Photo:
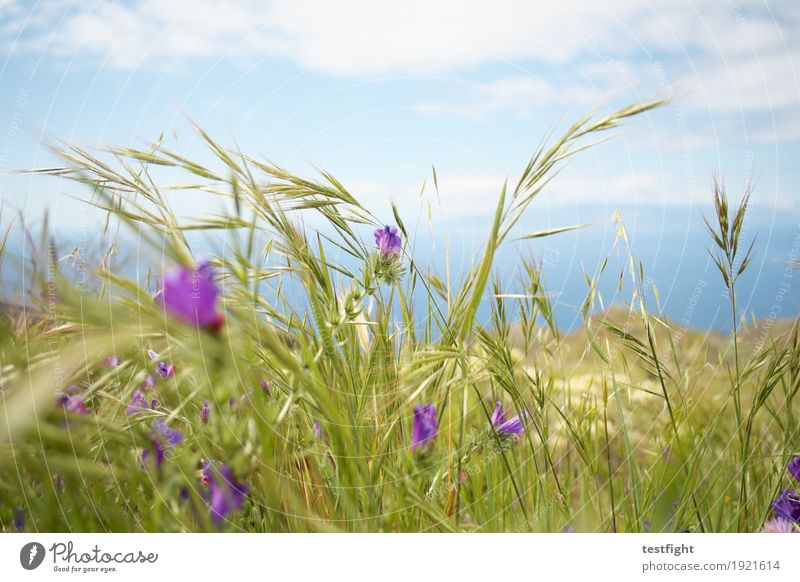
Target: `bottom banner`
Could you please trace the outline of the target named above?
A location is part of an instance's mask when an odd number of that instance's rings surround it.
[[[410,534],[5,534],[0,535],[0,580],[107,580],[111,581],[174,580],[177,575],[193,582],[205,580],[241,580],[240,576],[257,576],[259,580],[399,580],[413,582],[437,578],[463,580],[496,579],[542,580],[544,576],[600,580],[799,580],[798,553],[800,536],[758,534]]]

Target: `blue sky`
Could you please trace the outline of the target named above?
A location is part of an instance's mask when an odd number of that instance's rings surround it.
[[[753,297],[774,297],[780,270],[800,229],[800,7],[796,1],[756,2],[668,0],[656,3],[631,0],[539,2],[407,1],[399,3],[340,1],[91,0],[75,2],[0,0],[0,182],[4,224],[17,209],[32,222],[48,208],[53,226],[64,232],[97,219],[66,195],[76,190],[64,182],[7,174],[14,169],[53,165],[44,144],[59,138],[85,146],[143,144],[164,132],[176,151],[205,159],[186,119],[196,121],[219,140],[259,154],[301,173],[323,165],[378,212],[396,199],[408,217],[419,212],[418,192],[434,163],[439,176],[440,206],[434,202],[432,228],[456,241],[464,268],[482,239],[476,235],[506,176],[514,179],[543,135],[591,109],[602,110],[653,95],[675,97],[674,103],[626,126],[619,136],[570,164],[538,201],[522,229],[545,228],[580,222],[601,222],[594,230],[530,248],[536,256],[556,250],[566,260],[552,270],[566,282],[579,275],[598,247],[612,253],[613,229],[602,222],[619,208],[661,288],[674,288],[683,265],[689,290],[706,262],[699,217],[709,209],[711,175],[722,173],[734,197],[751,174],[756,178],[751,233],[760,233],[756,279],[770,282]],[[174,200],[182,216],[208,212],[218,204],[186,192]],[[690,291],[679,292],[673,311],[679,313]],[[770,310],[767,300],[752,306],[762,316]]]

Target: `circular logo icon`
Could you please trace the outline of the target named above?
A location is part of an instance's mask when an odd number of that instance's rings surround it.
[[[45,557],[45,549],[43,545],[37,542],[30,542],[23,546],[20,552],[20,562],[23,568],[27,570],[33,570],[40,566]]]

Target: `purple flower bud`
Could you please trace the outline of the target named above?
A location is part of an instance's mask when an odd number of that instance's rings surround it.
[[[120,360],[121,359],[116,356],[112,356],[105,358],[103,362],[106,367],[115,367],[119,365],[120,364]]]
[[[148,374],[145,378],[141,385],[141,388],[145,390],[149,390],[155,387],[155,381],[152,376]]]
[[[319,422],[315,421],[313,424],[313,426],[317,440],[322,438],[322,434],[321,427]]]
[[[85,406],[83,397],[79,395],[69,395],[63,393],[57,396],[57,402],[66,412],[83,415],[89,415],[89,410]]]
[[[423,405],[415,405],[413,413],[412,436],[412,451],[416,452],[418,448],[432,444],[433,439],[437,436],[438,430],[438,423],[435,408],[433,404],[427,404]]]
[[[209,468],[209,462],[205,461],[206,460],[201,460],[200,465],[201,472],[200,476],[200,480],[203,485],[208,488],[211,482],[211,477],[210,479],[211,471]]]
[[[231,512],[241,508],[250,489],[236,480],[231,469],[225,465],[220,465],[218,472],[214,471],[211,464],[207,462],[202,472],[202,481],[207,484],[209,490],[208,501],[213,522],[218,523]]]
[[[508,420],[507,420],[502,408],[501,402],[498,401],[494,412],[491,418],[492,425],[498,433],[512,435],[510,434],[519,435],[524,434],[524,427],[519,416],[516,416]]]
[[[162,378],[168,378],[174,376],[174,366],[164,361],[160,361],[157,365],[156,370]]]
[[[166,361],[159,361],[155,369],[158,374],[163,378],[171,377],[174,373],[174,366]],[[149,358],[153,361],[157,360],[159,358],[159,354],[152,349],[148,349],[147,352]],[[152,384],[154,384],[151,379]]]
[[[771,504],[776,517],[782,518],[800,525],[800,497],[796,491],[790,490],[784,490],[776,500]]]
[[[137,389],[133,394],[130,403],[126,408],[125,415],[129,416],[151,408],[155,408],[156,400],[152,400],[153,406],[151,407],[147,399],[141,391]]]
[[[224,317],[215,310],[219,291],[215,281],[213,269],[207,261],[202,261],[193,269],[184,266],[180,266],[167,270],[164,274],[160,289],[154,298],[174,317],[188,325],[194,325],[214,331],[218,331],[224,323]]]
[[[381,255],[385,257],[395,257],[399,252],[402,245],[401,237],[399,235],[396,227],[386,225],[382,228],[376,229],[374,233],[375,242],[379,247]]]
[[[272,391],[272,386],[270,382],[262,378],[263,379],[259,379],[259,383],[263,391],[267,396],[271,395]]]
[[[795,456],[789,463],[787,467],[790,474],[795,480],[800,481],[800,456]]]
[[[200,419],[203,424],[207,424],[209,420],[210,416],[210,407],[208,402],[204,400],[200,413]]]
[[[21,532],[25,530],[26,524],[26,516],[25,509],[19,506],[14,512],[12,520],[14,526],[17,531]]]

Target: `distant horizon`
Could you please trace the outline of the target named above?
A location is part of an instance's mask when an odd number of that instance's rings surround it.
[[[666,224],[681,224],[677,232],[652,228],[653,219],[636,224],[626,223],[636,258],[643,263],[646,281],[657,286],[665,315],[684,326],[700,330],[730,331],[732,324],[723,283],[708,254],[711,238],[703,231],[700,209],[689,210],[689,225],[677,219],[688,214],[686,209],[663,209],[660,220]],[[500,253],[494,272],[506,286],[505,293],[519,293],[520,256],[529,257],[542,266],[543,281],[551,295],[558,327],[566,331],[580,326],[580,307],[587,289],[582,270],[594,275],[604,258],[610,258],[599,288],[608,306],[624,304],[631,294],[626,277],[621,293],[616,292],[619,271],[626,263],[621,242],[614,247],[614,225],[606,220],[577,231],[559,234],[546,239],[508,243]],[[756,238],[753,264],[738,285],[742,315],[748,322],[753,315],[759,320],[794,318],[800,313],[800,295],[795,290],[800,267],[790,262],[800,260],[800,217],[770,214],[767,209],[756,206],[751,211],[746,231],[745,244]],[[440,275],[445,273],[443,251],[447,234],[453,282],[463,280],[470,266],[469,260],[482,250],[487,230],[483,220],[472,222],[468,231],[453,229],[453,225],[435,227],[433,236],[425,223],[421,224],[414,239],[419,267],[429,267]],[[92,248],[96,241],[93,231],[73,232],[62,230],[54,237],[66,250],[77,246],[90,255],[104,249]],[[573,224],[574,217],[556,211],[545,225],[532,218],[523,221],[518,229],[522,233]],[[215,253],[222,246],[225,235],[220,234],[212,239],[192,237],[193,253]],[[132,255],[125,244],[135,245],[135,234],[122,227],[121,250],[129,259]],[[20,252],[19,229],[13,229],[7,249],[12,254]],[[142,258],[141,267],[162,259],[153,249],[145,249],[150,259]],[[19,284],[20,272],[10,273],[8,259],[3,268],[3,276],[15,279],[14,284]],[[647,299],[651,312],[658,312],[654,293],[649,288]],[[330,258],[347,264],[348,258],[331,249]],[[366,242],[371,243],[371,229],[363,225],[361,232]],[[762,231],[758,225],[766,226],[772,220],[771,230]],[[430,258],[426,264],[419,256]]]

